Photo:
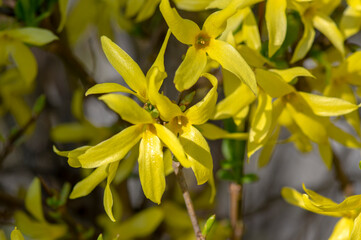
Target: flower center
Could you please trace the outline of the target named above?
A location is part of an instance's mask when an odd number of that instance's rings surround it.
[[[204,48],[208,46],[210,42],[210,38],[207,33],[202,32],[198,34],[195,41],[195,45],[196,49],[200,49]]]

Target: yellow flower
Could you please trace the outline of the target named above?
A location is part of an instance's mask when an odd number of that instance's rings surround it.
[[[170,29],[176,38],[181,42],[190,46],[187,52],[184,60],[176,72],[174,80],[176,88],[180,91],[187,89],[194,85],[204,70],[207,62],[207,55],[212,59],[220,63],[223,68],[228,70],[234,74],[246,84],[256,95],[257,91],[257,86],[253,71],[233,46],[226,42],[215,39],[226,29],[227,19],[235,13],[240,4],[238,0],[233,0],[225,9],[216,12],[210,15],[206,20],[203,26],[202,31],[194,21],[181,18],[175,9],[171,8],[168,0],[161,0],[160,9]]]
[[[318,214],[335,217],[339,217],[341,218],[337,223],[329,239],[330,240],[341,240],[339,239],[360,240],[361,238],[361,216],[360,212],[361,206],[361,195],[356,195],[348,197],[342,202],[338,204],[334,202],[330,199],[322,196],[311,190],[307,189],[303,183],[303,188],[306,193],[302,194],[295,190],[287,187],[283,188],[281,193],[284,199],[289,203]]]
[[[340,24],[340,29],[346,39],[357,33],[361,28],[361,1],[359,0],[347,0],[348,6],[345,10],[342,16]]]

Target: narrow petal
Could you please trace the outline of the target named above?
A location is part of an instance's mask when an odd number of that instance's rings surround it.
[[[119,133],[95,146],[90,148],[83,154],[78,157],[79,161],[83,168],[95,168],[102,165],[121,160],[129,151],[140,139],[142,134],[142,125],[135,125],[125,129]]]
[[[135,95],[137,94],[133,91],[117,83],[100,83],[102,84],[97,84],[94,86],[88,89],[84,96],[86,96],[94,94],[102,94],[111,93],[122,92],[131,94]]]
[[[268,95],[262,90],[259,91],[258,100],[258,104],[251,121],[251,127],[249,133],[249,141],[252,142],[261,142],[267,135],[271,125],[272,117],[272,99],[273,98]]]
[[[33,217],[39,221],[45,221],[42,204],[41,184],[39,179],[38,178],[34,178],[29,187],[25,198],[25,206],[27,210],[31,213]]]
[[[316,28],[327,37],[330,41],[338,50],[341,54],[343,56],[345,55],[345,51],[343,42],[344,42],[343,36],[337,27],[333,20],[326,15],[321,13],[317,13],[312,19],[314,27]]]
[[[257,85],[255,76],[252,70],[246,62],[238,52],[229,44],[225,42],[217,40],[211,40],[210,44],[206,50],[210,58],[211,58],[221,64],[222,67],[236,75],[240,79],[250,88],[255,95],[257,94]]]
[[[162,0],[160,6],[160,10],[166,22],[173,34],[180,42],[190,45],[195,43],[195,39],[196,35],[200,32],[200,29],[197,24],[190,20],[184,19],[180,16],[176,10],[170,6],[169,0]]]
[[[168,149],[167,148],[164,152],[163,156],[164,168],[164,172],[165,176],[167,176],[173,172],[174,170],[172,164],[173,164],[173,160],[171,151]]]
[[[350,239],[351,233],[354,226],[354,223],[352,219],[344,217],[345,218],[341,218],[336,224],[331,235],[328,240],[333,240]],[[356,239],[358,238],[353,238],[351,237],[352,240]],[[361,233],[361,232],[359,233],[360,235]]]
[[[245,15],[244,20],[242,24],[242,30],[238,33],[242,35],[240,36],[236,35],[234,36],[236,40],[237,43],[239,43],[239,40],[244,41],[248,47],[249,46],[252,49],[256,50],[258,54],[261,47],[261,40],[259,31],[257,21],[251,9],[249,8],[245,8],[240,11],[241,13]],[[241,37],[241,39],[236,39],[239,37]]]
[[[294,189],[287,187],[283,187],[281,191],[281,194],[284,200],[289,203],[305,209],[305,206],[303,200],[302,194],[297,191]]]
[[[127,0],[127,2],[125,12],[125,16],[128,18],[134,17],[140,10],[142,6],[143,5],[145,0]]]
[[[154,121],[150,114],[144,109],[139,106],[135,101],[128,97],[122,95],[116,94],[107,94],[100,97],[98,98],[101,100],[105,102],[109,108],[118,113],[120,117],[126,121],[127,121],[134,124],[143,123],[150,123],[154,122]]]
[[[151,68],[156,67],[162,72],[165,72],[164,61],[164,57],[165,51],[167,47],[168,41],[171,34],[171,31],[168,29],[167,33],[160,50],[156,59],[153,64]]]
[[[191,167],[196,177],[198,185],[202,184],[208,181],[213,173],[213,165],[212,158],[208,144],[202,135],[194,126],[188,125],[187,127],[183,128],[183,132],[180,136],[180,141],[188,157],[188,159],[191,163]]]
[[[63,29],[65,25],[67,18],[67,9],[69,1],[70,0],[59,0],[59,7],[60,17],[60,21],[59,25],[57,29],[57,32],[61,32]]]
[[[312,22],[308,20],[305,20],[303,21],[304,25],[304,31],[303,35],[301,39],[297,45],[292,57],[291,62],[292,63],[293,63],[304,58],[310,49],[313,43],[315,36],[315,30],[314,30]]]
[[[116,221],[113,215],[113,210],[112,212],[113,204],[113,199],[112,192],[110,186],[110,185],[114,178],[117,171],[119,164],[119,160],[118,162],[114,162],[109,164],[107,167],[106,171],[108,176],[107,181],[106,187],[104,193],[104,197],[103,202],[104,208],[109,218],[114,222]]]
[[[302,67],[294,67],[292,68],[279,70],[277,69],[270,69],[270,71],[274,72],[281,76],[282,78],[285,82],[289,83],[294,79],[297,77],[303,76],[304,77],[308,77],[315,78],[308,70]]]
[[[11,233],[11,240],[24,240],[24,238],[20,231],[15,227],[15,228]],[[5,235],[3,239],[2,238],[2,237],[0,234],[0,239],[3,240],[6,240]]]
[[[145,20],[149,18],[153,15],[155,11],[158,6],[158,5],[161,0],[148,0],[143,5],[137,16],[135,21],[138,22],[144,21]]]
[[[185,114],[190,122],[191,124],[198,125],[202,124],[209,120],[209,119],[214,113],[216,103],[218,94],[217,93],[217,88],[218,82],[217,78],[210,74],[206,73],[202,75],[209,79],[213,87],[211,88],[207,94],[201,101],[194,105],[185,112]]]
[[[57,155],[65,157],[68,157],[68,164],[72,167],[77,168],[81,167],[81,165],[78,159],[78,155],[79,156],[84,153],[84,152],[90,148],[90,146],[83,146],[78,148],[71,151],[60,151],[54,146],[53,145],[53,150]]]
[[[258,167],[261,168],[267,165],[271,159],[274,148],[276,145],[279,135],[280,131],[280,127],[277,127],[273,134],[271,136],[264,145],[259,156],[258,161]]]
[[[342,16],[340,24],[340,29],[343,34],[343,35],[345,38],[346,39],[352,36],[357,33],[358,33],[361,28],[361,11],[355,9],[351,7],[347,7]]]
[[[352,228],[351,239],[354,240],[361,240],[361,213],[359,213],[359,214],[355,219],[353,223],[353,230]],[[348,224],[348,226],[351,227],[352,225],[349,221]]]
[[[179,162],[181,163],[183,167],[187,168],[191,167],[191,163],[187,158],[185,154],[185,152],[181,144],[176,136],[168,129],[164,126],[159,124],[152,124],[154,125],[156,129],[157,135],[162,141],[171,151]]]
[[[9,30],[6,31],[9,36],[16,39],[29,44],[37,46],[41,46],[49,43],[59,38],[50,31],[45,29],[29,27],[25,27],[27,28],[20,28]]]
[[[143,132],[141,143],[140,141],[138,164],[139,162],[139,176],[143,191],[146,197],[155,203],[160,204],[163,193],[165,189],[165,181],[164,168],[163,157],[162,144],[159,138],[155,135],[151,129],[148,129]],[[153,128],[153,126],[150,127]]]
[[[201,49],[197,50],[193,45],[187,51],[185,58],[177,70],[175,74],[174,81],[177,90],[181,92],[190,88],[196,83],[203,71],[206,65],[207,61],[207,57],[205,51]]]
[[[8,45],[8,50],[16,65],[19,70],[21,75],[27,84],[30,85],[34,80],[37,74],[37,70],[38,68],[36,60],[33,54],[29,48],[22,43],[20,42],[15,41]]]
[[[137,63],[123,50],[108,38],[102,35],[101,40],[103,50],[108,60],[112,65],[124,79],[131,89],[132,89],[142,96],[146,98],[147,81],[143,73]]]
[[[359,106],[351,103],[342,99],[322,96],[317,95],[303,92],[298,92],[307,103],[315,114],[321,116],[337,116],[346,114],[354,111],[358,109],[360,107]]]
[[[280,48],[285,38],[287,29],[287,21],[286,14],[287,0],[269,0],[266,4],[266,13],[265,15],[268,32],[269,40],[269,52],[267,56],[272,57],[276,51]]]
[[[92,192],[94,188],[100,184],[107,176],[107,172],[106,170],[108,166],[109,165],[105,164],[95,169],[94,171],[81,181],[76,184],[73,189],[69,197],[71,199],[73,199],[85,196]]]
[[[333,157],[332,154],[332,150],[329,142],[325,142],[327,143],[319,144],[318,145],[319,151],[322,159],[326,166],[329,170],[332,168],[332,161]]]
[[[351,148],[361,148],[361,142],[352,135],[344,131],[332,124],[328,124],[327,127],[327,132],[329,137],[335,140],[345,146]]]
[[[198,1],[190,0],[174,0],[172,1],[176,4],[177,8],[188,11],[201,11],[206,9],[206,7],[214,0],[196,0]]]
[[[285,95],[295,91],[294,87],[290,85],[285,81],[277,74],[271,71],[269,71],[261,69],[256,69],[256,78],[258,83],[263,89],[267,94],[274,98],[279,97],[281,97]]]
[[[204,123],[206,124],[199,125],[195,127],[201,132],[204,137],[210,140],[225,139],[231,139],[244,140],[248,139],[248,133],[241,133],[235,132],[237,133],[232,133],[228,132],[217,126],[209,123]]]

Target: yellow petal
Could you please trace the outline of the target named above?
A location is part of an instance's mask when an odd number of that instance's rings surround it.
[[[246,84],[241,84],[233,93],[221,101],[217,104],[215,113],[213,117],[213,119],[217,119],[216,120],[228,118],[235,116],[241,109],[247,106],[251,103],[256,99],[256,96],[250,91],[249,86],[248,88]],[[242,96],[241,102],[239,96]]]
[[[361,10],[361,1],[359,0],[347,0],[347,4],[353,8],[357,10]]]
[[[128,18],[134,17],[140,10],[143,4],[144,6],[144,0],[127,0],[127,2],[125,12],[125,16]]]
[[[24,240],[24,238],[20,231],[15,227],[15,228],[11,233],[11,238],[9,239],[14,240]],[[5,240],[5,239],[6,238],[2,239]]]
[[[205,52],[202,48],[197,50],[193,45],[187,51],[185,58],[177,70],[175,74],[174,81],[175,87],[176,85],[177,90],[181,92],[188,89],[194,85],[197,81],[202,73],[206,65],[207,61],[207,57]]]
[[[284,81],[288,83],[292,81],[295,78],[301,76],[315,78],[308,70],[302,67],[294,67],[292,68],[279,70],[275,69],[270,69],[270,71],[274,72],[281,76]]]
[[[173,162],[172,154],[171,153],[169,149],[166,149],[164,152],[163,156],[164,168],[164,172],[165,176],[167,176],[173,172],[174,171],[172,166]]]
[[[238,52],[229,44],[225,42],[213,39],[210,43],[206,50],[210,58],[211,58],[221,64],[222,67],[236,75],[240,79],[250,88],[255,95],[257,94],[257,85],[255,76],[252,70],[246,62]]]
[[[352,229],[354,225],[354,223],[352,219],[344,217],[339,220],[335,226],[331,235],[328,240],[341,240],[346,239],[344,240],[350,239],[351,234]],[[353,238],[351,238],[352,240],[356,240]],[[361,232],[360,233],[361,235]]]
[[[21,74],[26,83],[26,84],[30,85],[34,80],[37,74],[37,63],[35,58],[33,54],[27,46],[20,42],[14,41],[8,46],[8,50],[15,63]]]
[[[92,192],[94,188],[98,185],[107,177],[107,173],[106,169],[109,168],[107,164],[101,166],[94,170],[94,171],[81,181],[76,184],[73,189],[69,197],[71,199],[73,199],[85,196]]]
[[[89,125],[77,123],[70,123],[68,124],[62,124],[58,125],[51,130],[51,137],[53,141],[63,143],[75,142],[90,141],[97,136],[94,135],[99,134],[96,132],[96,128],[89,124]]]
[[[100,97],[98,98],[101,100],[105,102],[109,108],[119,114],[124,120],[134,124],[145,123],[150,123],[154,122],[154,121],[149,112],[139,106],[135,101],[128,97],[122,95],[116,94],[107,94]]]
[[[358,109],[358,106],[351,103],[342,99],[322,96],[317,95],[303,92],[299,92],[300,96],[305,100],[315,114],[321,116],[336,116],[343,115],[349,113]]]
[[[304,25],[304,31],[303,35],[301,39],[297,45],[292,57],[291,62],[292,63],[293,63],[304,58],[310,49],[313,43],[315,36],[315,30],[314,30],[312,22],[308,20],[305,20],[303,21]]]
[[[347,197],[344,201],[339,204],[331,204],[329,205],[323,204],[319,206],[318,207],[324,211],[327,212],[336,212],[343,213],[341,212],[347,213],[357,210],[361,207],[361,195],[352,195],[354,196]]]
[[[214,113],[214,111],[217,99],[218,94],[217,93],[217,88],[218,82],[217,78],[210,74],[206,73],[202,75],[209,79],[213,87],[211,88],[207,94],[201,101],[194,105],[185,112],[185,114],[190,122],[191,124],[198,125],[202,124],[209,120],[209,119]]]
[[[330,138],[331,138],[342,144],[347,147],[352,148],[360,148],[361,146],[361,142],[358,140],[352,135],[344,131],[337,127],[332,124],[328,124],[327,127],[327,132]]]
[[[273,66],[274,64],[264,57],[257,51],[245,45],[241,45],[237,46],[237,49],[244,58],[249,65],[253,67],[262,68],[266,63],[270,66]]]
[[[231,139],[244,140],[248,139],[248,133],[237,133],[239,132],[234,133],[230,133],[217,126],[210,123],[206,123],[201,125],[196,126],[199,131],[201,132],[204,137],[210,140],[225,139]]]
[[[252,117],[250,130],[249,133],[249,141],[252,142],[261,142],[266,136],[268,132],[271,125],[272,117],[272,98],[268,95],[262,90],[259,91],[258,100],[258,104],[253,117]]]
[[[287,187],[283,187],[281,191],[281,194],[285,201],[291,204],[305,209],[305,206],[303,200],[302,194],[295,190],[291,188]]]
[[[183,132],[180,136],[180,141],[188,157],[188,159],[191,163],[191,167],[196,177],[198,185],[202,184],[208,181],[212,174],[213,166],[212,158],[208,144],[202,135],[194,126],[188,125],[187,127],[183,128]]]
[[[59,7],[60,17],[60,21],[59,25],[57,29],[57,32],[61,32],[63,29],[65,25],[67,18],[67,8],[69,0],[59,0]]]
[[[319,144],[318,145],[320,154],[322,159],[326,166],[329,170],[332,168],[332,161],[333,157],[332,153],[332,149],[329,142],[325,142],[327,143]]]
[[[278,137],[280,132],[280,127],[277,127],[273,134],[271,136],[264,145],[259,156],[258,161],[258,167],[261,168],[267,165],[271,159],[274,148],[277,142]]]
[[[317,29],[327,37],[330,41],[338,50],[341,54],[343,56],[345,55],[345,51],[343,42],[344,42],[343,36],[337,27],[333,20],[326,15],[321,13],[317,13],[313,18],[312,21],[315,28]]]
[[[119,162],[114,162],[109,164],[107,170],[106,170],[108,175],[106,187],[104,193],[104,197],[103,202],[104,208],[109,218],[114,222],[116,221],[113,215],[113,210],[112,212],[113,204],[113,198],[110,186],[110,184],[114,178],[117,170],[118,168]]]
[[[41,46],[49,43],[59,38],[50,31],[45,29],[29,27],[25,27],[27,28],[21,28],[9,30],[6,31],[7,34],[13,38],[14,38],[26,43],[37,46]]]
[[[359,214],[355,219],[353,223],[353,228],[352,231],[350,240],[361,240],[361,215],[359,212]],[[351,227],[352,225],[349,221],[348,226]]]
[[[219,36],[225,29],[227,25],[227,21],[230,17],[236,13],[237,9],[237,1],[232,1],[223,9],[219,11],[217,11],[208,16],[204,23],[202,30],[204,30],[210,37],[215,38]]]
[[[145,20],[151,17],[154,13],[158,5],[161,0],[148,0],[143,5],[136,18],[136,22],[140,22]]]
[[[130,152],[127,157],[122,160],[119,165],[118,170],[115,176],[114,182],[117,184],[119,184],[125,180],[131,174],[134,167],[136,163],[136,161],[139,155],[139,147],[137,143],[130,151]]]
[[[155,126],[157,135],[162,141],[171,151],[179,162],[181,163],[183,167],[187,168],[191,167],[191,163],[187,158],[185,154],[184,150],[177,137],[169,130],[164,126],[159,124],[152,124]]]
[[[269,52],[267,56],[272,57],[276,51],[280,48],[285,38],[287,29],[287,23],[286,12],[287,0],[269,0],[266,4],[266,13],[265,15],[268,32],[269,40]]]
[[[151,69],[154,67],[157,67],[161,72],[165,72],[164,61],[164,56],[165,52],[168,42],[169,38],[171,34],[171,31],[168,29],[167,33],[160,50],[157,57],[152,66]],[[159,90],[158,88],[157,90]],[[147,75],[148,77],[148,74]]]
[[[290,85],[286,82],[277,74],[273,72],[261,69],[256,69],[256,78],[258,83],[263,89],[267,94],[274,98],[279,97],[281,97],[285,95],[295,91],[294,87]]]
[[[171,8],[169,1],[170,0],[162,0],[160,6],[160,10],[166,22],[175,37],[181,42],[188,45],[193,44],[195,43],[195,39],[196,35],[200,32],[200,29],[197,24],[192,21],[187,19],[183,19],[174,8]]]
[[[225,8],[232,2],[232,0],[217,0],[213,0],[211,4],[210,3],[207,9],[214,8],[224,9]],[[235,7],[239,9],[244,9],[242,8],[248,7],[264,0],[233,0],[236,4]]]
[[[340,29],[343,34],[343,35],[345,38],[346,39],[359,32],[359,31],[361,27],[361,11],[355,9],[351,7],[347,7],[344,12],[341,19],[340,25]]]
[[[138,65],[129,55],[113,42],[108,38],[102,35],[101,40],[103,50],[108,60],[112,65],[124,79],[131,89],[132,89],[145,98],[146,98],[147,81],[143,73]]]
[[[57,155],[70,158],[68,160],[68,164],[72,167],[76,168],[81,167],[81,165],[78,159],[78,156],[82,154],[88,149],[91,147],[89,146],[83,146],[78,148],[71,151],[60,151],[54,146],[53,145],[53,150]]]
[[[206,9],[206,7],[214,0],[196,0],[198,1],[190,0],[174,0],[172,1],[176,4],[177,8],[188,11],[201,11]]]
[[[38,178],[34,178],[29,187],[25,198],[25,206],[27,210],[31,213],[33,217],[39,221],[45,221],[43,211],[42,205],[41,188],[41,184],[39,179]]]
[[[102,94],[111,93],[122,92],[131,94],[136,95],[136,93],[129,89],[117,83],[99,83],[101,84],[96,84],[96,85],[88,89],[84,96],[86,96],[94,94]]]
[[[244,20],[242,24],[242,30],[238,32],[239,34],[234,35],[236,43],[239,43],[239,41],[244,41],[250,48],[258,51],[261,47],[261,42],[260,35],[256,19],[251,9],[250,8],[246,8],[240,11],[240,12],[245,15]],[[247,61],[246,57],[245,58]]]
[[[155,203],[160,204],[163,193],[165,189],[165,183],[164,166],[163,157],[162,144],[160,140],[154,133],[153,126],[150,126],[150,129],[145,130],[143,133],[142,139],[140,143],[139,152],[138,165],[139,163],[139,176],[143,191],[146,197]]]
[[[135,125],[125,129],[119,133],[95,146],[90,148],[84,153],[78,157],[79,161],[83,168],[93,168],[116,161],[118,161],[122,159],[136,143],[140,140],[142,131],[142,125]]]

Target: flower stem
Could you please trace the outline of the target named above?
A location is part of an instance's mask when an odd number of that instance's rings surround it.
[[[242,184],[238,184],[234,182],[232,182],[229,187],[230,193],[230,218],[232,229],[232,240],[237,240],[242,239],[243,235],[243,228],[244,226],[242,216],[242,208],[243,196],[242,192],[243,188]]]
[[[182,191],[184,200],[187,208],[188,214],[190,218],[197,240],[205,240],[205,238],[202,234],[200,229],[195,211],[193,205],[188,188],[187,184],[186,183],[182,169],[182,167],[179,162],[174,162],[173,160],[173,166],[177,181]]]

